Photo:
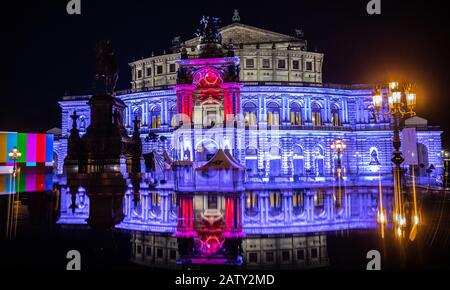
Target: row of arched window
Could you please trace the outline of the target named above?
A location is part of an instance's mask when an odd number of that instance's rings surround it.
[[[161,117],[161,107],[159,106],[155,106],[149,111],[148,116],[148,126],[153,129],[156,129],[161,127],[162,120]],[[143,111],[141,106],[136,106],[131,109],[131,121],[135,120],[136,118],[141,121],[140,122],[140,126],[144,125],[144,116]],[[175,106],[174,106],[170,109],[169,114],[169,118],[170,124],[172,127],[176,127],[178,125],[175,117],[177,113]],[[130,126],[133,124],[129,124]]]
[[[289,157],[291,165],[292,175],[298,177],[307,175],[312,176],[324,176],[325,171],[324,164],[324,151],[321,146],[317,145],[312,149],[311,154],[312,156],[310,165],[307,171],[306,166],[304,152],[302,147],[298,145],[295,145],[292,150],[293,155]],[[281,175],[282,165],[282,159],[281,157],[282,153],[279,147],[273,145],[269,150],[270,157],[268,161],[270,170],[269,175],[275,177]],[[248,176],[258,176],[258,150],[253,147],[248,147],[246,150],[245,164],[247,169]]]
[[[306,119],[303,108],[297,103],[292,102],[290,105],[289,121],[292,126],[299,126],[304,125]],[[257,125],[258,119],[258,107],[252,102],[248,102],[243,105],[244,122],[245,126],[253,126]],[[276,102],[270,102],[267,106],[267,121],[269,126],[276,126],[281,125],[281,108]],[[322,126],[324,121],[323,118],[323,110],[318,103],[313,103],[311,106],[311,114],[310,119],[313,126]],[[148,113],[149,127],[152,128],[159,128],[161,125],[161,107],[157,105],[152,108]],[[336,104],[331,104],[330,121],[333,126],[341,126],[340,109]],[[142,106],[136,106],[131,109],[131,121],[136,118],[139,119],[142,126],[144,121]],[[175,105],[169,111],[169,121],[171,126],[175,127],[178,125],[175,117],[177,113]]]
[[[290,109],[289,120],[290,124],[294,126],[303,125],[306,119],[303,108],[297,103],[291,103],[289,109]],[[244,114],[244,124],[247,126],[253,126],[257,125],[258,107],[252,102],[245,103],[243,108]],[[267,106],[267,122],[269,126],[275,126],[280,125],[281,106],[274,102],[270,102]],[[313,103],[311,106],[311,117],[310,119],[313,126],[323,126],[323,111],[321,107],[318,103]],[[339,107],[335,104],[331,104],[330,121],[333,126],[341,126],[340,111]]]
[[[247,215],[253,215],[259,212],[259,201],[258,203],[259,193],[249,191],[245,193],[245,210]],[[292,208],[294,211],[301,212],[304,210],[305,202],[305,194],[304,190],[295,190],[292,194],[292,200],[291,198]],[[282,202],[283,194],[278,191],[273,191],[269,193],[269,209],[273,212],[277,212],[281,211],[282,207]],[[325,203],[325,193],[323,190],[319,190],[314,193],[313,201],[315,208],[323,208]],[[335,202],[335,207],[340,207],[342,204]],[[341,200],[338,201],[341,202]]]

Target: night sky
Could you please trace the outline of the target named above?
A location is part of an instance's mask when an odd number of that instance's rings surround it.
[[[192,38],[202,15],[220,16],[224,25],[230,24],[234,8],[239,9],[242,23],[292,35],[296,27],[304,30],[309,50],[325,53],[323,72],[323,82],[348,84],[385,82],[391,80],[414,80],[420,88],[418,98],[418,114],[428,119],[430,124],[443,126],[445,145],[450,145],[450,128],[449,113],[450,101],[449,48],[450,26],[444,1],[394,1],[382,0],[382,15],[371,16],[366,13],[366,5],[369,0],[347,1],[206,1],[155,1],[129,0],[106,1],[82,0],[82,15],[68,15],[65,10],[68,0],[48,1],[13,1],[16,3],[2,3],[2,16],[0,20],[2,60],[2,76],[0,80],[0,95],[2,100],[0,119],[0,131],[44,132],[53,127],[60,127],[60,113],[57,101],[65,94],[86,94],[90,92],[93,77],[95,44],[99,39],[111,39],[119,59],[120,69],[118,89],[128,89],[131,76],[127,62],[151,55],[152,50],[158,55],[165,49],[169,50],[171,39],[179,34],[184,40]]]

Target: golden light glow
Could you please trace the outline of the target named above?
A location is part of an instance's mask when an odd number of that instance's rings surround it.
[[[418,225],[419,223],[419,219],[418,215],[415,215],[414,218],[413,223],[414,221],[414,225]]]
[[[389,84],[389,88],[390,90],[394,90],[398,88],[399,84],[398,82],[390,82]]]
[[[392,110],[394,108],[394,104],[392,95],[390,94],[388,97],[388,104],[390,109]]]
[[[336,150],[341,151],[346,149],[346,145],[343,140],[339,139],[336,139],[338,140],[334,140],[336,141],[330,145],[330,146],[332,150]]]
[[[22,154],[21,151],[20,153],[16,147],[14,147],[11,152],[8,153],[9,158],[12,160],[17,160],[21,158]]]
[[[373,104],[376,110],[379,111],[381,109],[382,105],[382,95],[380,94],[375,94],[373,97]]]
[[[406,98],[407,106],[410,108],[414,108],[416,104],[416,94],[414,93],[408,93],[406,94]]]
[[[392,92],[392,101],[394,106],[399,106],[401,103],[401,92],[399,91],[396,91]]]

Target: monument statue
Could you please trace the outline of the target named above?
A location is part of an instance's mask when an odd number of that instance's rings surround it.
[[[101,41],[97,44],[96,51],[95,83],[95,92],[98,93],[112,94],[114,92],[115,88],[118,78],[118,67],[116,57],[111,44],[109,40]]]

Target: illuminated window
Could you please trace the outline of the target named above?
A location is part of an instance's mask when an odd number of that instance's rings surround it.
[[[177,115],[177,111],[175,106],[172,106],[169,111],[170,121],[171,127],[177,127],[179,124],[178,116]]]
[[[314,193],[314,206],[317,207],[323,207],[324,205],[325,196],[325,192],[323,191],[318,191]]]
[[[171,196],[171,208],[175,208],[177,205],[177,198],[175,193],[174,192]]]
[[[158,106],[156,106],[152,109],[151,114],[151,128],[156,129],[156,128],[160,128],[161,122],[161,116],[160,107]]]
[[[271,102],[273,103],[269,103],[267,107],[267,118],[268,126],[276,126],[280,125],[280,109],[277,103]]]
[[[269,203],[270,209],[279,210],[281,210],[282,200],[282,196],[280,192],[271,192],[269,196]]]
[[[246,63],[246,68],[254,68],[254,59],[246,59],[245,65]]]
[[[140,125],[142,126],[143,121],[142,106],[139,105],[139,106],[133,108],[132,113],[132,117],[131,121],[133,122],[135,119],[140,120]]]
[[[292,65],[292,67],[294,70],[298,70],[300,68],[299,61],[297,60],[293,60]]]
[[[296,103],[291,103],[290,108],[290,119],[291,125],[302,125],[302,110],[300,106]]]
[[[340,116],[340,111],[338,107],[334,104],[333,104],[331,108],[331,122],[333,126],[340,126],[340,119],[339,114]]]
[[[252,192],[246,192],[246,199],[245,206],[246,210],[254,210],[258,208],[258,196],[256,193]]]
[[[251,102],[247,102],[244,106],[244,125],[247,126],[255,126],[257,123],[257,108],[255,104]]]
[[[281,69],[285,69],[286,67],[286,60],[282,59],[279,59],[278,62],[278,68]]]
[[[321,107],[316,103],[314,103],[311,108],[312,112],[311,118],[313,126],[321,126],[322,124],[321,111]]]
[[[292,203],[294,210],[299,210],[303,209],[304,205],[304,196],[303,192],[299,191],[297,191],[293,193],[292,199]]]
[[[152,193],[151,196],[151,206],[154,207],[159,207],[161,204],[161,198],[160,194],[156,193]]]

